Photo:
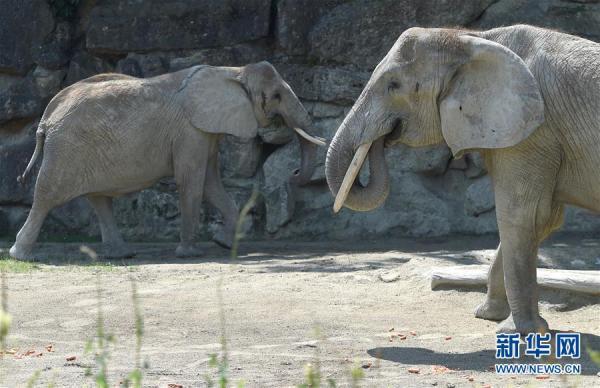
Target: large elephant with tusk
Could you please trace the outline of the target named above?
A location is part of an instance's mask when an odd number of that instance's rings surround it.
[[[10,251],[11,256],[25,260],[33,256],[33,247],[43,222],[50,210],[76,197],[86,196],[98,216],[106,257],[125,257],[134,254],[124,242],[117,228],[112,211],[112,198],[149,187],[163,177],[174,176],[180,196],[181,226],[181,241],[176,251],[177,256],[198,256],[201,252],[194,242],[203,198],[219,210],[224,217],[224,232],[214,238],[216,242],[227,247],[231,246],[238,215],[236,206],[223,187],[219,169],[218,141],[225,134],[242,137],[255,137],[259,126],[267,126],[274,117],[279,116],[298,133],[301,149],[300,168],[292,173],[289,180],[296,185],[308,183],[316,165],[316,147],[325,142],[306,133],[312,126],[311,118],[290,87],[268,61],[240,67],[198,66],[152,78],[144,79],[118,74],[101,74],[76,83],[57,94],[49,104],[39,124],[34,154],[21,180],[30,172],[43,149],[43,159],[36,183],[32,208]]]
[[[364,89],[332,140],[326,158],[326,176],[331,192],[335,195],[334,212],[343,206],[360,211],[370,211],[384,202],[389,190],[388,170],[384,158],[384,147],[399,143],[417,147],[446,142],[456,157],[470,150],[480,151],[493,181],[498,225],[501,243],[489,274],[487,300],[475,310],[478,318],[502,321],[498,331],[523,333],[548,330],[547,322],[539,315],[536,264],[539,243],[562,224],[564,204],[570,204],[600,212],[600,56],[600,44],[558,32],[525,25],[519,25],[483,31],[413,28],[404,32],[376,68]],[[368,155],[371,178],[366,186],[360,185],[355,179]]]

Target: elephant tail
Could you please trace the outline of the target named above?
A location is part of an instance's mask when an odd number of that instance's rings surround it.
[[[28,174],[34,166],[37,159],[39,155],[42,151],[44,146],[45,136],[45,128],[40,126],[36,132],[36,145],[32,156],[23,174],[17,177],[17,181],[21,184],[24,184],[24,181]]]

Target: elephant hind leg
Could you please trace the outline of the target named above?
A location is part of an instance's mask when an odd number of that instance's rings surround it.
[[[88,195],[87,198],[94,209],[99,221],[102,238],[105,248],[103,258],[123,258],[135,256],[135,252],[132,249],[128,248],[119,231],[113,214],[112,205],[112,198],[105,196]]]
[[[204,193],[207,201],[221,213],[224,222],[223,229],[214,236],[213,240],[219,245],[228,249],[232,248],[239,211],[235,203],[225,189],[221,179],[218,160],[218,152],[210,157],[208,164],[205,188]]]
[[[42,225],[49,212],[54,206],[50,206],[48,204],[35,199],[25,223],[18,233],[14,245],[11,247],[9,252],[10,256],[17,259],[28,260],[34,259],[33,250],[34,245],[37,240]]]
[[[503,265],[502,254],[502,247],[500,243],[496,252],[496,256],[490,268],[488,275],[488,280],[486,300],[475,309],[475,317],[482,319],[496,321],[501,321],[507,318],[510,314],[510,309],[505,289]]]

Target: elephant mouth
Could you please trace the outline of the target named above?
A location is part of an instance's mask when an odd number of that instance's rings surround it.
[[[400,117],[393,122],[391,131],[385,135],[384,142],[384,146],[389,147],[394,145],[400,142],[400,138],[402,134],[403,126],[403,121]]]

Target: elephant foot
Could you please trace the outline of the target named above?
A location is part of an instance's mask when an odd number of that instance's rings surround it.
[[[176,257],[180,258],[191,257],[198,257],[203,255],[204,253],[201,249],[193,244],[183,244],[183,243],[178,245],[175,252]]]
[[[233,237],[234,233],[225,233],[223,230],[219,231],[214,235],[213,240],[216,244],[226,249],[231,249],[233,245]]]
[[[132,248],[125,244],[105,244],[104,246],[103,253],[100,258],[105,260],[109,259],[125,259],[134,257],[137,253]]]
[[[22,260],[31,260],[35,259],[32,253],[33,253],[33,245],[21,245],[16,243],[9,249],[9,254],[12,258]]]
[[[514,320],[512,313],[506,319],[498,324],[496,332],[499,333],[520,333],[523,337],[530,333],[544,333],[549,332],[549,327],[545,319],[538,315],[535,319],[521,319],[517,321]]]
[[[510,308],[506,300],[492,299],[487,298],[486,301],[481,304],[476,308],[475,313],[475,317],[481,319],[495,321],[501,321],[506,319],[510,314]]]

